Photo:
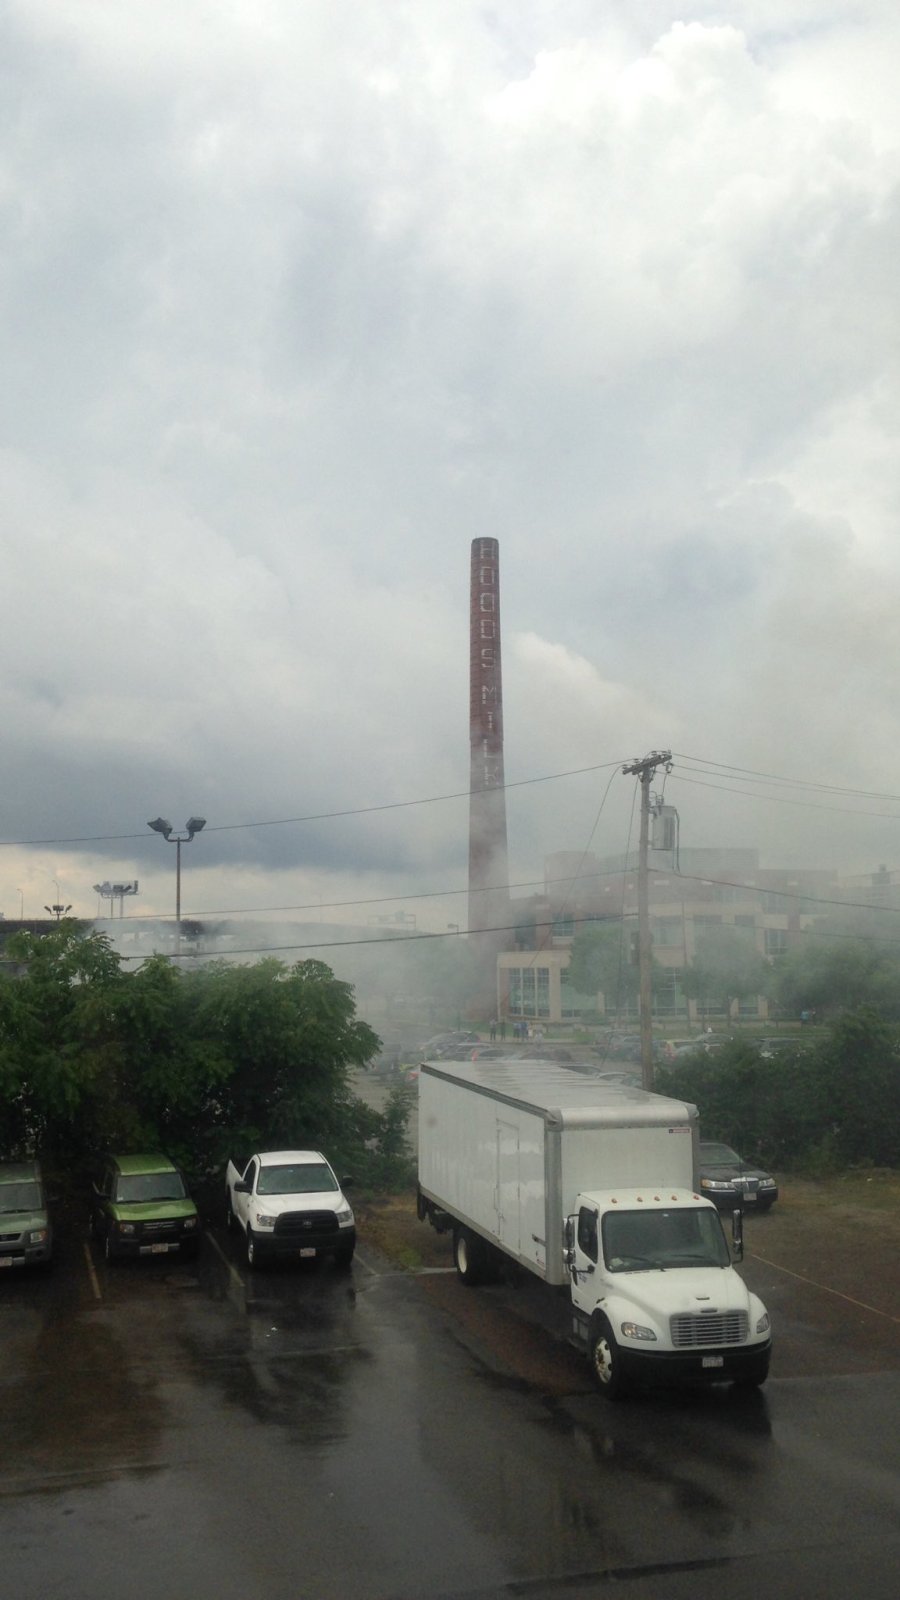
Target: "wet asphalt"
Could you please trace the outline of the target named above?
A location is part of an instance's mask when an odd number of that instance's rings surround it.
[[[21,1600],[84,1600],[110,1594],[129,1600],[424,1600],[625,1596],[637,1600],[895,1598],[900,1589],[900,1361],[875,1372],[847,1372],[838,1350],[854,1333],[854,1311],[817,1341],[813,1372],[771,1380],[761,1395],[743,1399],[727,1390],[641,1398],[612,1408],[593,1392],[582,1364],[565,1347],[552,1385],[532,1361],[528,1308],[506,1316],[503,1293],[465,1290],[452,1275],[419,1277],[395,1270],[361,1243],[352,1270],[299,1262],[250,1275],[237,1245],[215,1227],[206,1233],[199,1263],[157,1260],[108,1266],[73,1226],[53,1270],[0,1277],[0,1595]],[[788,1285],[783,1309],[801,1340],[805,1303],[791,1310]]]

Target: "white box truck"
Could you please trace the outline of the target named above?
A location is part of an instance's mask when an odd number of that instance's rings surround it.
[[[511,1059],[422,1063],[418,1078],[418,1215],[441,1231],[452,1230],[457,1274],[468,1285],[498,1277],[505,1260],[527,1270],[564,1296],[570,1338],[587,1353],[600,1388],[610,1400],[622,1396],[635,1382],[729,1382],[757,1387],[768,1375],[771,1344],[770,1320],[764,1304],[749,1291],[731,1263],[742,1255],[739,1213],[734,1218],[734,1244],[729,1248],[718,1212],[695,1188],[698,1113],[692,1105],[627,1087],[609,1086],[552,1062]]]

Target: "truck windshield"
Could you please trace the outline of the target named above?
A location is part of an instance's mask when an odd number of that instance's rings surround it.
[[[279,1195],[333,1191],[339,1188],[331,1170],[326,1163],[300,1163],[302,1164],[261,1167],[257,1187],[258,1195]]]
[[[42,1208],[41,1192],[38,1183],[31,1181],[25,1181],[0,1185],[0,1212],[6,1213],[38,1210]]]
[[[610,1272],[673,1269],[698,1266],[723,1267],[730,1265],[730,1255],[718,1214],[709,1207],[636,1212],[632,1211],[609,1213],[603,1217],[603,1246],[605,1263]]]
[[[155,1173],[128,1175],[120,1176],[116,1189],[116,1201],[127,1203],[142,1203],[160,1200],[179,1200],[187,1197],[182,1177],[176,1172],[160,1172]]]

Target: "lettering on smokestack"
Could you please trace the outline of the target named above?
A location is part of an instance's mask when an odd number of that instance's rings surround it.
[[[469,930],[480,931],[507,926],[509,910],[507,835],[504,781],[500,612],[499,597],[499,544],[495,538],[481,538],[472,540],[470,598],[470,792],[469,877]]]

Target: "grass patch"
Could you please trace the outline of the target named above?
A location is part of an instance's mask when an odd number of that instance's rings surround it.
[[[356,1208],[360,1236],[399,1267],[412,1271],[426,1267],[448,1267],[452,1265],[452,1251],[450,1234],[438,1235],[429,1224],[417,1220],[415,1193],[404,1193],[366,1202]]]

